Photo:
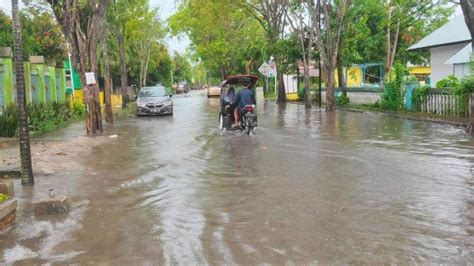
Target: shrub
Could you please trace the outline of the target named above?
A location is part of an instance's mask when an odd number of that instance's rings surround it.
[[[86,110],[85,105],[77,102],[73,102],[72,112],[74,117],[82,117],[86,114]]]
[[[405,80],[406,83],[417,83],[418,81],[417,77],[413,75],[410,75],[406,77]]]
[[[350,103],[350,100],[348,96],[347,98],[347,94],[342,93],[341,95],[336,97],[336,101],[339,106],[344,106]]]
[[[301,101],[303,101],[305,98],[305,91],[304,87],[300,87],[298,90],[298,96]]]
[[[59,102],[35,103],[37,102],[27,104],[29,128],[32,133],[42,133],[51,131],[59,125],[63,124],[73,118],[73,112],[68,107],[67,103]],[[17,110],[15,104],[11,104],[5,109],[2,115],[0,115],[0,137],[13,137],[18,135],[18,129],[19,127]]]
[[[2,115],[0,115],[0,137],[9,137],[18,135],[19,124],[18,123],[17,112],[16,105],[12,104],[9,104],[3,111]]]
[[[384,109],[388,110],[395,111],[399,110],[403,102],[402,93],[402,87],[404,78],[406,71],[405,67],[401,63],[396,63],[394,67],[394,73],[395,77],[393,81],[386,83],[382,97],[381,106]]]
[[[457,115],[466,115],[469,107],[469,102],[470,94],[474,92],[474,77],[468,77],[464,79],[457,85],[457,86],[453,88],[452,93],[454,95],[456,95],[460,97],[458,109],[459,110],[459,114]]]
[[[413,102],[415,111],[421,111],[421,105],[425,96],[428,95],[430,87],[429,85],[423,85],[425,86],[418,87],[414,90],[413,95]]]
[[[436,88],[454,88],[458,86],[459,85],[459,81],[458,78],[452,75],[451,75],[446,78],[441,80],[436,83]]]

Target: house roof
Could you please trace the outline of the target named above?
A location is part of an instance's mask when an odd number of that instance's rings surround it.
[[[417,43],[408,48],[408,50],[420,50],[447,45],[468,42],[472,39],[469,31],[465,23],[464,16],[460,15],[451,20],[421,40]]]
[[[470,58],[472,54],[472,43],[470,43],[452,57],[447,61],[446,60],[445,64],[461,64],[468,63],[470,62]]]

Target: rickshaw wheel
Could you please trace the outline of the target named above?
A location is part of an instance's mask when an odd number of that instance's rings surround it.
[[[223,130],[225,129],[224,124],[224,118],[222,114],[223,113],[219,113],[219,126],[220,130],[224,131]]]

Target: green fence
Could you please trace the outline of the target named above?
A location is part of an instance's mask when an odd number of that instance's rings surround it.
[[[24,68],[25,88],[26,98],[27,102],[62,102],[66,101],[66,77],[63,63],[50,62],[46,63],[43,56],[32,56],[28,62],[24,62]],[[16,97],[15,80],[15,76],[12,55],[12,50],[9,48],[0,48],[0,113],[8,105],[15,102]]]

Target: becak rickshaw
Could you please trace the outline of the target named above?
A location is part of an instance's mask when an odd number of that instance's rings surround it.
[[[220,106],[221,108],[219,115],[219,126],[221,130],[239,129],[246,132],[248,135],[257,125],[257,117],[255,107],[255,86],[258,80],[258,77],[254,75],[237,75],[235,76],[230,76],[225,80],[221,84]],[[247,105],[240,109],[238,114],[239,118],[238,127],[233,129],[233,124],[235,124],[234,111],[238,104],[235,100],[238,92],[246,86],[250,86],[253,93],[253,104]]]

